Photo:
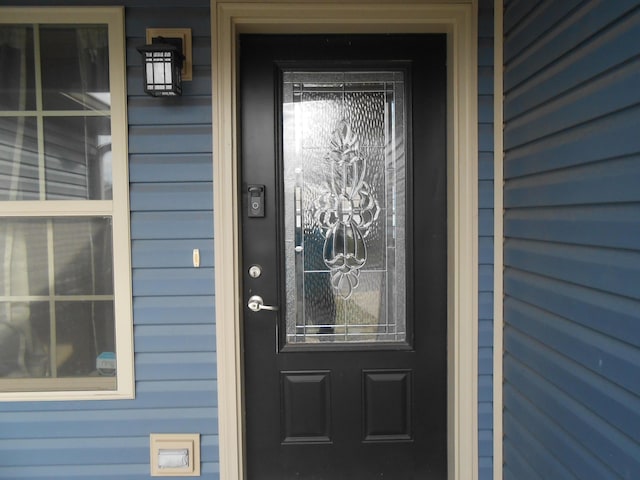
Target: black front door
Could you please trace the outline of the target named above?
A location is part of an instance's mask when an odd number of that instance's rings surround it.
[[[447,277],[446,168],[446,37],[442,35],[241,35],[240,40],[240,116],[242,275],[245,308],[243,320],[247,471],[248,480],[325,479],[446,479],[447,371],[446,359]]]

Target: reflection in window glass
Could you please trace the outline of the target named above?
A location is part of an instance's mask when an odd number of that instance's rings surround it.
[[[3,260],[0,284],[0,377],[23,377],[40,378],[66,376],[90,376],[102,373],[97,371],[97,356],[106,352],[114,352],[114,312],[113,308],[112,227],[110,218],[32,218],[28,219],[4,219],[0,227],[0,255]]]
[[[53,224],[53,251],[55,267],[55,290],[58,295],[85,295],[92,294],[113,295],[112,270],[111,226],[108,219],[97,218],[72,220],[68,219],[54,219]]]
[[[78,396],[69,392],[113,391],[116,397],[132,394],[131,282],[129,265],[129,228],[127,203],[113,200],[114,180],[123,200],[127,198],[125,93],[121,82],[111,85],[110,70],[125,74],[123,13],[120,7],[76,9],[65,16],[52,15],[56,7],[1,9],[0,20],[0,264],[0,397],[29,391],[25,398],[50,399],[49,392],[59,392],[53,398]],[[116,354],[124,355],[120,371],[116,374]],[[111,109],[112,97],[118,106],[115,119]],[[116,278],[121,293],[114,295]],[[62,20],[50,24],[53,16]]]
[[[0,200],[37,200],[40,196],[38,143],[36,119],[32,117],[0,117]]]
[[[86,199],[95,200],[112,198],[111,171],[110,159],[111,143],[109,118],[101,117],[49,117],[44,120],[44,138],[46,194],[47,200],[70,199]]]
[[[71,26],[39,25],[31,27],[4,26],[0,28],[0,166],[0,200],[112,200],[112,187],[108,31],[106,25]],[[35,71],[39,71],[41,84],[35,85]]]
[[[49,26],[40,26],[43,109],[48,110],[109,110],[108,102],[109,82],[108,47],[107,26],[77,26],[71,27]]]
[[[97,375],[106,373],[98,371],[97,358],[102,352],[115,352],[113,303],[109,301],[102,301],[84,302],[56,302],[56,353],[55,358],[58,377],[72,377]]]
[[[35,72],[33,38],[33,28],[25,26],[0,26],[0,76],[0,110],[9,111],[19,111],[32,110],[36,109],[35,94]]]

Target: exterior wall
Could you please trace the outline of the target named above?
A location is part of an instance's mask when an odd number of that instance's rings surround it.
[[[0,479],[90,479],[100,480],[149,478],[149,433],[202,433],[202,476],[218,478],[217,400],[213,267],[210,29],[208,0],[64,0],[15,1],[5,4],[51,6],[126,5],[130,187],[136,383],[136,400],[114,401],[0,403]],[[479,428],[480,480],[492,479],[492,382],[493,146],[492,142],[493,40],[492,0],[481,0],[479,14],[479,67],[480,223]],[[140,56],[135,47],[145,43],[145,29],[149,27],[190,27],[193,33],[194,81],[185,83],[181,99],[153,99],[142,92]],[[192,248],[200,248],[202,267],[195,270],[191,265]]]
[[[479,147],[478,166],[479,170],[478,175],[479,182],[478,191],[479,220],[478,225],[479,238],[478,251],[479,262],[478,335],[478,456],[479,480],[489,480],[493,478],[493,301],[493,264],[494,252],[493,248],[494,234],[493,212],[494,167],[493,123],[494,119],[493,96],[494,87],[493,80],[493,0],[480,0],[478,6],[478,61],[479,65],[478,74],[478,134]]]
[[[127,1],[126,18],[128,81],[129,150],[136,385],[136,400],[65,402],[0,403],[0,479],[149,479],[149,433],[201,433],[203,477],[215,478],[218,471],[217,405],[213,267],[211,88],[209,0],[141,1]],[[146,27],[191,27],[193,36],[194,82],[185,82],[183,97],[175,99],[153,99],[142,92],[140,56],[135,47],[144,44]],[[53,5],[122,4],[114,1],[87,2],[28,2],[33,5]],[[201,269],[192,268],[192,248],[201,250]]]
[[[637,379],[640,362],[640,188],[640,105],[640,6],[637,0],[609,2],[591,0],[559,2],[551,0],[535,2],[513,0],[505,3],[504,18],[505,213],[504,282],[504,479],[640,478],[640,384]]]

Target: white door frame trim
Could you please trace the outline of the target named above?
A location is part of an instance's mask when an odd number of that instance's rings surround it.
[[[215,273],[220,469],[220,480],[241,480],[245,478],[244,441],[244,421],[241,318],[244,300],[241,296],[239,268],[240,254],[237,135],[236,75],[237,37],[239,33],[421,33],[442,32],[448,35],[448,251],[448,467],[450,480],[476,480],[478,475],[477,391],[478,267],[477,78],[477,7],[474,1],[458,3],[381,3],[308,1],[300,2],[254,2],[211,0],[213,104],[214,222]]]

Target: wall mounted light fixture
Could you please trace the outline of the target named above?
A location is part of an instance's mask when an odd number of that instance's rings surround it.
[[[191,29],[147,29],[146,36],[147,44],[137,48],[142,55],[144,92],[152,96],[178,96],[182,94],[182,80],[191,80],[192,76],[191,67],[192,63],[191,42]]]

